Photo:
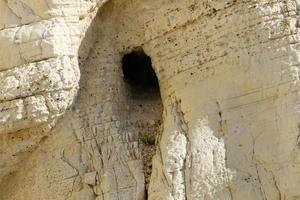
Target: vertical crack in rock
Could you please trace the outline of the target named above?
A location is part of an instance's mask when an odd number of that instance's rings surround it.
[[[144,186],[145,180],[145,176],[144,171],[140,166],[144,165],[140,162],[144,162],[140,160],[135,160],[137,161],[132,161],[128,162],[128,166],[133,177],[135,178],[136,184],[137,189],[135,199],[138,200],[142,200],[146,199],[147,195],[147,192],[144,190],[146,189]]]
[[[223,112],[221,108],[220,104],[217,100],[216,102],[217,108],[217,117],[218,127],[219,137],[224,137],[226,133],[226,120],[223,119]],[[226,170],[227,186],[230,195],[230,199],[233,200],[233,193],[232,189],[230,185],[230,177],[229,170]],[[225,162],[226,168],[228,165],[228,160],[227,156],[228,152],[226,150],[225,152]],[[227,149],[227,146],[226,142],[224,143],[225,149]]]
[[[71,176],[72,177],[67,177],[66,179],[74,178],[78,176],[79,174],[78,168],[77,170],[71,163],[69,163],[71,162],[67,160],[64,154],[65,149],[63,148],[61,151],[60,157],[61,155],[61,160],[64,162],[73,169],[73,170],[77,173]]]
[[[188,199],[188,197],[189,191],[188,191],[190,184],[190,177],[189,170],[191,163],[190,152],[188,132],[188,127],[187,123],[184,118],[184,113],[181,108],[181,100],[176,98],[173,99],[172,108],[174,116],[174,120],[177,132],[179,132],[176,134],[180,134],[184,136],[185,144],[185,154],[183,158],[183,164],[179,170],[183,173],[182,174],[183,180],[182,179],[183,185],[183,193],[184,199]],[[178,189],[177,188],[173,188],[173,191]],[[177,184],[172,184],[173,186],[173,187]],[[176,195],[173,194],[174,198]]]
[[[262,182],[259,171],[258,167],[259,168],[257,161],[255,157],[256,156],[255,149],[255,143],[256,143],[255,139],[253,135],[251,135],[252,137],[252,161],[255,167],[257,178],[258,178],[259,186],[258,186],[260,190],[262,198],[264,199],[262,200],[267,200],[266,195],[264,191],[263,185]]]
[[[300,149],[300,123],[298,126],[298,132],[296,140],[296,147],[297,145]]]
[[[113,167],[112,169],[113,173],[113,177],[115,184],[117,199],[118,200],[120,200],[120,195],[118,182],[115,168]]]
[[[218,101],[216,102],[217,106],[217,111],[218,113],[217,118],[218,126],[218,130],[220,137],[224,137],[225,136],[226,120],[223,120],[222,111],[222,110]]]
[[[275,190],[272,192],[277,192],[278,194],[278,198],[276,199],[280,200],[285,199],[280,190],[280,188],[277,180],[276,179],[275,175],[272,170],[268,170],[266,167],[262,166],[263,170],[269,175],[267,180],[266,181],[265,179],[263,184],[266,186],[267,185],[266,182],[267,181],[273,186]],[[269,196],[266,195],[265,199],[270,199]],[[275,195],[270,193],[267,195]]]
[[[272,180],[273,178],[274,185],[278,193],[279,199],[280,200],[282,200],[283,197],[281,192],[280,189],[280,188],[276,180],[274,173],[272,171],[268,171],[272,174]]]

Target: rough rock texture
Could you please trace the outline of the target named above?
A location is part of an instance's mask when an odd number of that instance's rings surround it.
[[[300,199],[300,186],[299,81],[299,24],[300,4],[299,0],[165,0],[138,0],[134,1],[116,0],[105,1],[97,0],[0,0],[0,199],[10,200],[45,199],[71,199],[104,200],[115,199],[212,200],[221,199],[249,200],[280,199],[293,200]],[[121,66],[122,56],[141,47],[150,58],[159,81],[160,96],[157,91],[145,90],[143,94],[136,93],[123,78]],[[157,137],[155,146],[145,146],[143,136],[148,135]],[[151,155],[156,150],[151,166],[146,151]],[[149,175],[152,166],[150,184]]]

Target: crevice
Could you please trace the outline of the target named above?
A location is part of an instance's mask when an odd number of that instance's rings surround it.
[[[218,127],[219,137],[223,137],[225,136],[226,120],[223,119],[223,113],[221,107],[220,108],[220,104],[217,100],[216,105],[217,103],[217,110],[218,114],[217,117]]]
[[[119,186],[116,174],[114,166],[113,168],[112,166],[113,172],[114,181],[116,185],[115,189],[116,187],[117,200],[119,200],[120,199],[119,194],[119,188],[120,190]]]
[[[258,166],[257,162],[255,158],[256,153],[255,152],[255,139],[252,135],[252,143],[253,141],[252,148],[252,161],[254,164],[257,176],[258,181],[259,183],[259,187],[263,200],[267,200],[266,195],[263,189],[262,184],[261,178],[259,173]]]
[[[278,192],[279,198],[279,200],[282,200],[282,196],[279,185],[278,184],[275,177],[274,173],[272,171],[268,171],[271,173],[274,184],[275,187]]]
[[[74,170],[76,171],[76,174],[70,177],[65,178],[65,179],[69,179],[74,178],[78,176],[79,176],[79,172],[78,169],[75,168],[66,158],[64,154],[65,149],[63,148],[60,154],[61,157],[60,157],[63,162],[64,162]]]
[[[191,165],[192,159],[191,155],[189,154],[190,150],[190,143],[188,133],[188,126],[186,121],[184,118],[184,112],[182,111],[181,104],[181,100],[176,98],[175,98],[173,104],[172,102],[175,116],[175,124],[176,128],[179,132],[180,133],[184,135],[186,140],[186,144],[185,149],[186,149],[186,153],[183,159],[183,165],[181,170],[183,174],[181,175],[183,175],[184,193],[185,199],[188,199],[188,190],[190,187],[190,180],[189,171],[188,171]]]
[[[297,145],[300,149],[300,124],[298,124],[298,133],[296,141],[296,147]]]
[[[152,65],[151,58],[145,53],[141,47],[139,47],[129,53],[124,55],[122,59],[122,71],[125,84],[125,88],[127,95],[126,100],[128,104],[127,119],[133,126],[129,128],[138,135],[138,146],[140,153],[140,158],[143,162],[143,164],[145,179],[146,193],[147,193],[150,181],[152,170],[152,159],[156,152],[157,148],[158,137],[161,132],[162,116],[162,104],[158,79]]]

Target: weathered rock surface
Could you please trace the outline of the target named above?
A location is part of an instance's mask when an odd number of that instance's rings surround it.
[[[0,0],[0,199],[10,200],[33,199],[94,199],[98,200],[119,199],[207,200],[224,199],[246,200],[275,199],[300,200],[299,129],[299,16],[300,2],[296,0],[279,1],[275,0],[201,0],[138,1],[64,0]],[[121,67],[123,55],[140,48],[150,57],[158,79],[160,94],[152,90],[136,91],[124,80]],[[156,145],[149,147],[151,139],[144,136],[156,136]],[[156,151],[151,164],[146,154],[151,154]],[[153,172],[149,183],[149,169]]]

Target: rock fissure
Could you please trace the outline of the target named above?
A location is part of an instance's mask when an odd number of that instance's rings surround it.
[[[191,159],[189,151],[189,145],[188,126],[184,118],[184,113],[181,108],[181,100],[175,97],[172,104],[172,108],[174,116],[174,120],[176,128],[176,131],[178,131],[178,134],[182,134],[184,137],[185,142],[185,146],[182,148],[185,148],[185,154],[183,158],[180,159],[184,160],[182,162],[182,166],[178,169],[181,174],[182,172],[182,179],[184,180],[179,181],[183,183],[183,193],[184,199],[188,199],[188,192],[189,188],[188,187],[190,182],[189,177],[191,176],[187,173],[189,173],[190,163],[190,159]],[[177,190],[179,189],[177,188],[173,188],[173,193]],[[174,138],[177,140],[181,140],[181,138]],[[177,196],[173,194],[174,197]]]

